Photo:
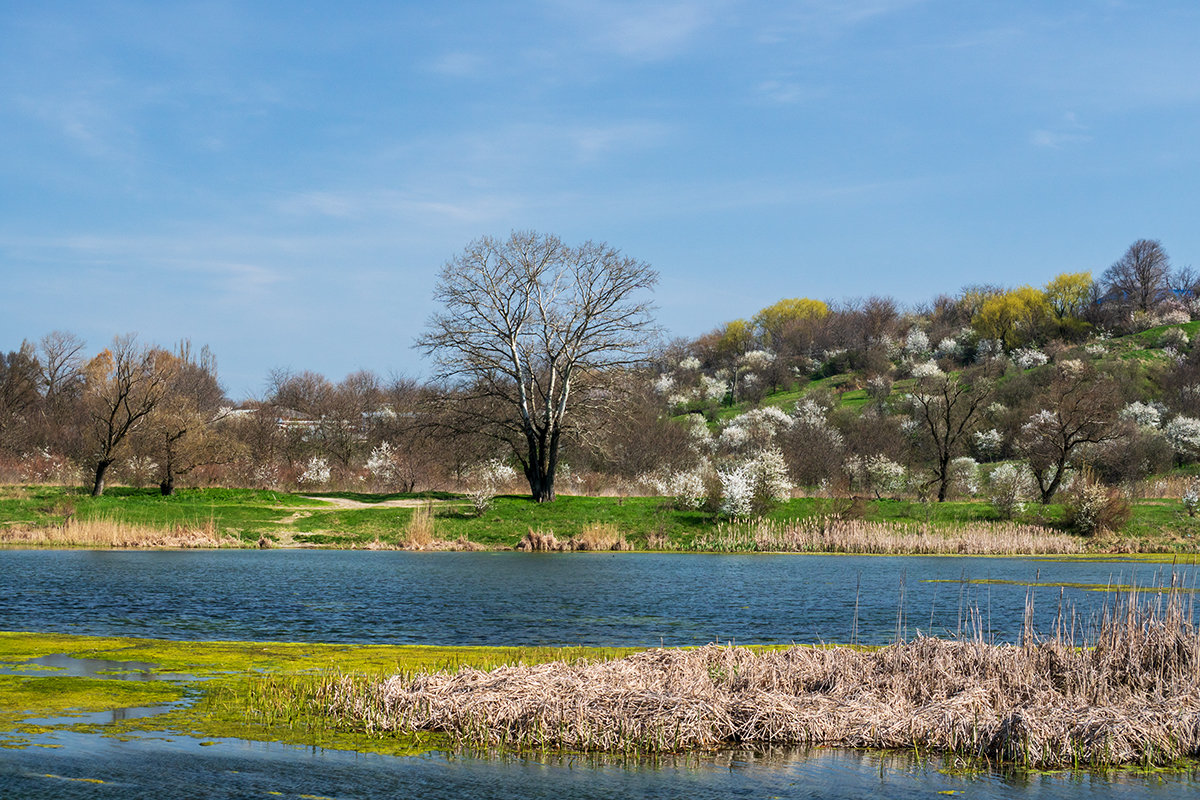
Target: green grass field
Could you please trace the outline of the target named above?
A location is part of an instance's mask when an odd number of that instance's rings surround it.
[[[697,537],[711,532],[719,521],[706,512],[674,510],[663,497],[598,497],[562,495],[553,503],[539,505],[520,495],[499,496],[490,509],[478,517],[465,499],[448,493],[371,495],[356,493],[328,493],[316,496],[238,489],[183,489],[168,498],[151,489],[114,488],[98,499],[78,489],[43,486],[0,486],[0,528],[62,526],[67,519],[98,519],[156,527],[210,527],[248,547],[262,540],[275,546],[359,547],[376,543],[395,547],[406,540],[415,505],[425,503],[432,512],[432,537],[452,541],[461,538],[489,547],[514,547],[528,531],[553,532],[560,541],[581,535],[590,526],[603,525],[622,533],[634,548],[645,549],[648,541],[667,541],[672,548],[689,549]],[[934,527],[998,521],[992,505],[982,500],[928,503],[906,500],[849,501],[820,498],[795,498],[773,510],[766,518],[779,522],[832,515],[851,516],[873,522],[917,523]],[[1200,538],[1200,518],[1188,517],[1178,499],[1148,500],[1135,502],[1131,519],[1123,531],[1092,543],[1098,551],[1192,552]],[[1061,524],[1062,506],[1030,504],[1019,521],[1051,527]]]

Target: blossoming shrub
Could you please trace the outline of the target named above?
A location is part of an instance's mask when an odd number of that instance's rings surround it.
[[[1032,495],[1033,487],[1031,477],[1023,465],[1019,466],[1011,463],[998,465],[991,473],[988,482],[989,499],[997,514],[1004,519],[1010,519],[1024,511],[1025,503]]]
[[[1165,425],[1163,432],[1173,451],[1181,461],[1193,461],[1200,455],[1200,419],[1182,415],[1178,415]]]
[[[877,499],[887,496],[894,497],[902,493],[906,487],[908,474],[904,466],[881,454],[868,456],[854,456],[848,459],[844,468],[851,482],[852,489],[856,487],[874,494]]]
[[[516,479],[517,471],[498,459],[491,459],[472,468],[466,475],[467,489],[466,494],[476,514],[481,515],[490,508],[496,496],[502,488]]]
[[[320,488],[328,484],[331,476],[331,470],[325,458],[320,456],[312,456],[296,481],[303,487],[312,488]]]
[[[952,460],[949,465],[950,483],[951,491],[961,496],[973,496],[979,493],[979,468],[975,459],[968,457],[959,457]]]
[[[792,489],[785,460],[779,450],[770,447],[753,458],[716,470],[715,479],[708,482],[706,506],[720,515],[732,518],[743,518],[752,514],[764,514],[788,498]]]
[[[1064,522],[1076,533],[1090,536],[1105,531],[1117,531],[1129,520],[1131,513],[1130,503],[1123,498],[1118,490],[1101,484],[1089,470],[1084,470],[1073,482],[1067,494],[1064,506]]]

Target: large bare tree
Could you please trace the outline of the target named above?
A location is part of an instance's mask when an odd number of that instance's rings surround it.
[[[135,430],[166,396],[174,373],[174,359],[164,350],[138,346],[134,335],[115,337],[111,347],[93,358],[84,369],[86,380],[84,400],[88,418],[88,434],[93,477],[92,496],[100,496],[104,490],[107,470],[116,460],[130,433]]]
[[[605,244],[588,242],[575,247],[567,246],[557,236],[515,231],[506,241],[485,237],[475,240],[445,265],[433,293],[444,309],[434,315],[416,345],[436,360],[436,379],[457,385],[456,399],[478,428],[510,443],[523,468],[535,502],[552,502],[561,439],[569,417],[611,402],[614,388],[604,384],[605,375],[644,361],[646,346],[654,334],[650,303],[641,295],[657,283],[657,273],[647,264],[624,255]]]
[[[975,430],[995,392],[995,382],[990,375],[990,367],[985,366],[958,374],[938,374],[921,378],[910,396],[911,404],[910,409],[918,437],[919,450],[923,451],[934,472],[930,486],[937,486],[937,502],[945,501],[952,478],[950,464],[953,458],[965,450],[969,435]]]
[[[1122,257],[1108,268],[1102,278],[1113,300],[1135,311],[1149,312],[1170,294],[1168,279],[1170,272],[1170,260],[1161,243],[1157,240],[1139,239],[1130,245]]]
[[[1054,365],[1049,382],[1035,399],[1041,407],[1022,427],[1019,440],[1019,448],[1027,456],[1039,489],[1041,502],[1046,505],[1051,501],[1061,485],[1072,457],[1082,445],[1106,443],[1122,436],[1118,415],[1121,405],[1121,396],[1116,380],[1079,361],[1064,361]]]

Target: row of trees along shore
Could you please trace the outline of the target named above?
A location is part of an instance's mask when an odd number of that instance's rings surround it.
[[[1000,508],[1017,509],[1026,499],[1049,503],[1068,486],[1136,488],[1200,457],[1200,349],[1190,346],[1191,320],[1200,318],[1200,275],[1173,267],[1160,242],[1140,239],[1100,275],[1064,272],[1040,287],[969,286],[908,309],[879,295],[840,303],[790,297],[695,338],[662,341],[649,299],[658,276],[650,266],[604,244],[567,245],[554,236],[519,231],[506,239],[480,238],[445,263],[435,288],[439,309],[416,342],[435,365],[430,382],[355,372],[336,383],[314,372],[272,371],[263,398],[235,403],[224,396],[214,355],[185,341],[166,349],[124,334],[94,353],[74,334],[56,330],[0,356],[0,480],[87,484],[97,496],[112,478],[136,486],[156,484],[169,495],[179,483],[294,489],[517,491],[520,482],[538,502],[552,501],[563,484],[569,493],[662,494],[678,506],[734,516],[759,513],[796,490],[842,495],[936,499],[986,495]]]

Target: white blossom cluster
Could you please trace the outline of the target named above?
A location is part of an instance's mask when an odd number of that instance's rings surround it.
[[[1189,483],[1181,498],[1181,502],[1189,516],[1195,517],[1200,508],[1200,479],[1193,478]]]
[[[321,487],[329,482],[331,475],[331,470],[326,459],[320,456],[313,456],[309,460],[304,470],[297,480],[302,486]]]
[[[31,453],[25,453],[20,457],[19,468],[21,478],[24,482],[43,484],[47,483],[68,484],[76,481],[79,470],[78,466],[66,457],[55,453],[44,447]]]
[[[753,458],[731,467],[718,470],[721,492],[719,509],[722,515],[733,518],[745,517],[753,512],[761,512],[788,498],[792,489],[785,460],[778,449],[768,448]]]
[[[477,514],[482,514],[488,509],[501,489],[517,478],[517,472],[513,467],[496,458],[492,458],[477,465],[469,470],[466,475],[467,489],[466,494]],[[569,466],[562,464],[558,471],[558,477],[565,482],[570,482]]]
[[[674,507],[681,510],[694,510],[704,506],[707,490],[705,476],[711,468],[706,461],[689,470],[667,471],[640,476],[639,482],[657,495],[671,497]]]
[[[1033,493],[1033,486],[1031,477],[1025,468],[1006,462],[993,469],[989,477],[989,499],[993,507],[1002,518],[1011,518],[1023,512],[1027,501]]]
[[[400,454],[388,441],[383,441],[372,450],[365,464],[367,470],[377,483],[388,485],[392,484],[401,478]]]
[[[1043,352],[1036,348],[1031,347],[1027,348],[1019,348],[1013,351],[1011,355],[1013,361],[1021,370],[1026,370],[1041,366],[1048,362],[1048,358]]]
[[[882,454],[868,456],[853,456],[847,460],[844,469],[853,482],[879,497],[899,495],[906,487],[908,474],[905,467]]]
[[[994,459],[1000,455],[1003,445],[1003,434],[995,428],[976,431],[972,435],[972,446],[977,455],[986,460]]]
[[[905,354],[913,358],[922,358],[928,356],[930,349],[930,342],[926,333],[919,328],[914,326],[908,332],[905,338],[904,347]]]
[[[1200,456],[1200,419],[1182,415],[1178,415],[1166,424],[1162,432],[1175,453],[1184,460],[1193,460]]]
[[[980,492],[979,477],[979,468],[975,459],[968,457],[959,457],[952,460],[949,465],[950,485],[953,490],[961,495],[975,496]]]
[[[776,357],[774,353],[764,350],[753,350],[747,352],[741,357],[740,362],[741,368],[751,371],[760,371],[766,369],[774,362]]]
[[[1128,404],[1119,412],[1119,416],[1123,419],[1129,420],[1142,427],[1156,429],[1161,426],[1163,413],[1166,409],[1159,403],[1143,403],[1139,401],[1135,401]]]
[[[772,406],[765,406],[748,411],[732,419],[721,432],[719,439],[720,446],[729,451],[736,451],[750,445],[762,448],[771,446],[779,433],[795,425],[795,420],[782,410]]]
[[[935,362],[931,360],[924,362],[918,363],[914,365],[911,371],[912,377],[917,379],[936,378],[944,374]]]

